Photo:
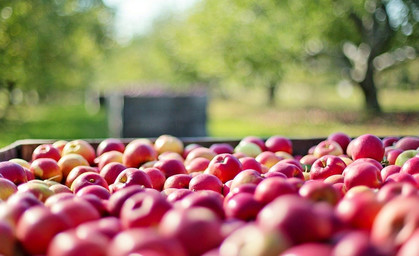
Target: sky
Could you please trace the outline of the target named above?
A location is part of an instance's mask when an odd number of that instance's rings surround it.
[[[118,38],[123,41],[129,41],[133,35],[145,33],[150,29],[153,19],[157,17],[168,10],[177,12],[181,12],[187,9],[199,0],[104,0],[105,4],[116,9],[116,29]]]

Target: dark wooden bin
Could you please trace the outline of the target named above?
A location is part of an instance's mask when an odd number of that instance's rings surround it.
[[[56,140],[46,140],[19,140],[5,147],[0,149],[0,161],[4,161],[9,160],[13,158],[22,158],[30,162],[33,150],[40,144],[52,143]],[[186,138],[181,138],[185,145],[196,143],[208,147],[215,143],[227,143],[235,147],[240,141],[240,139],[230,138],[197,137],[184,137]],[[291,138],[293,145],[294,155],[303,155],[307,154],[309,148],[317,144],[326,138],[309,138],[305,139],[299,138]],[[96,148],[101,141],[101,139],[86,139],[92,146]],[[128,143],[134,139],[132,138],[123,138],[121,139],[124,143]],[[149,138],[153,141],[156,138]]]

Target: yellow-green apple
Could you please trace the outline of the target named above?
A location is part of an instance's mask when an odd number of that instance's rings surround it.
[[[83,173],[90,172],[98,172],[98,169],[94,168],[95,167],[80,165],[82,166],[77,166],[72,169],[68,174],[65,181],[65,185],[69,187],[70,188],[72,184],[77,177]]]
[[[125,149],[125,145],[120,139],[114,138],[106,138],[99,143],[96,149],[96,154],[97,156],[101,156],[103,153],[111,151],[117,151],[123,153]]]
[[[234,152],[237,153],[241,153],[249,157],[253,157],[253,158],[260,154],[262,151],[258,145],[254,143],[250,142],[242,141],[234,148]]]
[[[269,168],[273,166],[275,164],[284,159],[284,158],[281,157],[276,155],[274,152],[268,151],[264,151],[254,158],[263,165]]]
[[[39,158],[50,158],[56,160],[54,161],[59,161],[60,157],[61,159],[61,155],[60,151],[51,144],[42,144],[38,146],[37,146],[32,153],[32,161],[33,161]]]
[[[76,230],[67,230],[56,235],[51,241],[48,247],[47,251],[47,255],[57,255],[75,256],[82,255],[107,256],[107,249],[108,239],[102,235],[96,234],[95,236],[83,237],[78,236]]]
[[[68,223],[70,227],[74,228],[83,223],[100,219],[100,215],[97,209],[90,203],[86,200],[80,197],[74,197],[74,198],[57,202],[56,204],[51,205],[50,209],[53,214],[58,215],[64,218],[64,220]]]
[[[397,156],[395,163],[395,165],[399,166],[403,166],[405,162],[411,158],[415,157],[419,155],[419,150],[406,150],[402,152]]]
[[[63,174],[60,167],[57,162],[57,161],[51,158],[38,158],[40,159],[35,159],[31,164],[30,170],[34,175],[37,178],[44,180],[52,180],[57,182],[61,182],[63,178]]]
[[[44,206],[34,206],[25,211],[19,220],[16,231],[16,236],[20,243],[22,245],[26,252],[32,255],[42,255],[46,253],[48,246],[55,235],[70,228],[70,226],[64,216],[54,213],[48,208]]]
[[[62,153],[63,156],[70,154],[78,154],[82,156],[87,160],[90,165],[94,164],[94,161],[96,157],[96,152],[92,145],[86,141],[84,140],[79,139],[68,142],[64,147]]]
[[[122,165],[123,161],[123,153],[122,153],[118,151],[109,151],[105,152],[96,158],[95,161],[100,171],[106,164],[114,162],[121,163]]]
[[[164,184],[166,180],[164,173],[157,168],[151,167],[143,169],[143,170],[149,177],[151,182],[152,188],[161,191],[163,188]]]
[[[386,160],[387,160],[389,165],[395,165],[397,157],[403,152],[403,150],[394,148],[389,150],[388,151],[386,155]]]
[[[266,231],[262,229],[255,223],[252,222],[242,225],[225,238],[222,243],[219,250],[220,255],[227,255],[236,256],[243,255],[266,256],[274,256],[281,255],[281,253],[291,245],[286,236],[280,232],[270,231]]]
[[[326,140],[318,143],[314,149],[313,154],[315,156],[319,158],[326,155],[333,155],[338,156],[343,154],[344,153],[343,150],[339,144],[335,141],[330,140]]]
[[[296,177],[300,179],[304,179],[303,171],[298,167],[294,164],[280,161],[269,169],[268,172],[268,173],[273,172],[279,172],[285,174],[285,176],[289,178],[292,177]]]
[[[170,203],[172,203],[172,204],[182,199],[188,195],[195,192],[191,191],[193,190],[182,188],[180,189],[170,188],[162,191],[162,194],[166,196],[166,200]]]
[[[189,183],[192,178],[192,176],[188,174],[174,174],[167,178],[164,184],[164,185],[163,189],[172,188],[187,188],[189,187]]]
[[[89,166],[89,162],[82,156],[79,154],[74,154],[76,153],[72,154],[69,154],[62,156],[60,160],[58,161],[58,165],[59,165],[63,174],[63,178],[65,179],[72,169],[78,166]]]
[[[265,141],[261,138],[256,136],[247,136],[242,139],[241,140],[241,141],[250,142],[256,144],[260,147],[261,151],[266,151]]]
[[[384,205],[377,215],[372,226],[371,235],[372,242],[377,246],[384,249],[390,255],[395,253],[397,249],[405,243],[413,235],[414,231],[418,229],[419,225],[419,197],[414,196],[412,197],[399,197],[395,198]]]
[[[281,256],[296,256],[294,255],[302,256],[321,255],[328,256],[332,256],[333,246],[329,244],[317,242],[316,243],[312,242],[313,243],[306,243],[298,245],[293,246],[287,249],[283,252],[282,251]]]
[[[108,200],[111,194],[110,195],[110,191],[102,186],[98,185],[89,185],[91,186],[86,186],[82,188],[77,191],[76,195],[81,197],[88,194],[96,196],[101,199],[104,200]]]
[[[181,209],[175,209],[171,210],[163,217],[159,226],[159,232],[164,236],[177,239],[183,246],[189,255],[200,255],[218,246],[222,242],[221,229],[221,221],[216,214],[205,208],[198,207],[185,210]]]
[[[297,194],[297,189],[289,183],[288,183],[286,179],[279,177],[271,177],[263,180],[257,185],[254,193],[254,197],[256,200],[266,204],[272,201],[276,198],[283,195],[290,194]]]
[[[349,230],[343,234],[341,238],[339,238],[335,246],[331,255],[354,256],[368,255],[369,256],[378,256],[387,255],[379,248],[372,244],[368,231],[362,230]]]
[[[244,157],[239,159],[240,163],[241,162],[243,170],[250,169],[254,170],[260,173],[262,173],[262,165],[253,157]]]
[[[292,142],[291,140],[287,138],[282,136],[275,135],[270,137],[265,141],[265,144],[266,150],[273,152],[282,151],[286,152],[292,155],[293,153],[293,147]]]
[[[112,162],[107,164],[102,168],[101,167],[99,174],[105,179],[108,184],[113,184],[117,178],[120,173],[127,168],[121,163],[116,162]]]
[[[11,256],[15,254],[15,250],[16,240],[14,233],[14,231],[10,223],[0,219],[0,242],[1,240],[0,247],[0,255],[9,256]]]
[[[16,163],[7,161],[2,161],[4,162],[0,162],[0,175],[16,184],[17,185],[27,182],[27,177],[25,171],[23,167]]]
[[[384,147],[391,147],[395,145],[400,138],[395,136],[387,136],[382,139]]]
[[[71,190],[75,193],[76,193],[81,189],[84,187],[94,185],[99,185],[109,190],[109,189],[108,185],[106,181],[99,173],[95,172],[86,172],[81,174],[72,182],[71,186]]]
[[[127,145],[123,154],[123,164],[127,167],[132,167],[137,168],[143,164],[147,162],[156,160],[158,155],[157,151],[156,151],[152,145],[142,142],[143,141],[134,140]]]
[[[370,190],[361,191],[354,193],[349,193],[350,189],[345,196],[338,203],[335,208],[336,215],[343,224],[349,228],[355,229],[370,230],[377,215],[384,204],[378,200],[376,194],[370,192]]]
[[[311,154],[306,154],[308,155],[304,155],[299,161],[300,163],[303,167],[306,172],[308,171],[308,172],[310,171],[313,164],[313,163],[319,158]]]
[[[371,158],[376,160],[380,163],[383,159],[384,155],[384,146],[382,140],[376,136],[371,134],[364,134],[354,139],[353,143],[351,147],[351,154],[353,159],[356,160],[362,158]]]
[[[140,193],[138,193],[128,198],[121,208],[120,217],[122,225],[126,229],[132,228],[143,227],[157,226],[161,220],[164,215],[172,208],[172,204],[167,201],[165,197],[155,190],[150,190]],[[156,193],[151,193],[153,191]]]
[[[414,174],[419,173],[419,154],[416,155],[416,156],[409,159],[401,166],[400,172],[403,173]]]
[[[163,160],[159,160],[152,166],[158,169],[164,173],[166,178],[176,174],[187,174],[187,171],[183,162],[179,160],[175,159],[167,159]]]
[[[393,165],[389,165],[385,167],[381,170],[381,175],[383,180],[385,181],[389,176],[395,173],[399,173],[401,168],[400,166]]]
[[[227,143],[214,143],[208,148],[217,154],[221,154],[226,153],[232,154],[234,153],[234,149],[233,146]]]
[[[241,170],[242,172],[242,166],[239,160],[231,154],[219,154],[214,157],[209,164],[208,167],[205,172],[206,173],[214,175],[217,177],[224,183],[228,181],[233,179]]]
[[[330,184],[326,183],[321,180],[311,180],[306,182],[299,188],[298,194],[302,197],[310,200],[314,202],[326,202],[333,206],[337,204],[337,203],[340,199],[340,195],[336,189]]]
[[[119,217],[120,215],[121,208],[123,204],[128,198],[137,193],[145,192],[144,191],[144,187],[140,185],[134,185],[122,189],[117,191],[113,193],[107,202],[107,206],[106,204],[107,209],[111,216]]]
[[[202,157],[198,157],[191,160],[186,164],[185,163],[185,167],[188,173],[199,172],[203,172],[208,166],[210,162],[210,160],[206,158]]]
[[[297,195],[283,195],[274,200],[261,209],[257,217],[256,222],[263,230],[280,232],[290,239],[290,243],[294,245],[309,242],[322,241],[331,237],[332,231],[332,222],[329,214],[323,214],[323,211],[316,210],[316,204],[308,199],[305,199]]]
[[[224,208],[225,214],[227,219],[238,219],[248,221],[253,221],[256,217],[260,210],[263,208],[264,204],[254,198],[253,194],[249,193],[237,193],[232,197],[227,200],[224,204]]]
[[[188,255],[183,247],[177,239],[164,237],[154,228],[134,228],[123,231],[114,237],[108,247],[108,255],[116,256],[139,255],[156,255],[186,256]]]
[[[401,183],[393,182],[391,183],[386,183],[377,193],[377,199],[381,202],[386,203],[393,199],[397,197],[403,197],[418,196],[419,194],[417,188],[413,185],[409,183]]]
[[[224,197],[220,193],[209,190],[202,190],[200,191],[196,191],[187,195],[183,198],[175,203],[175,207],[178,207],[183,209],[187,209],[197,207],[204,207],[209,209],[215,213],[220,219],[224,219],[225,215],[223,207],[223,203]]]
[[[183,141],[174,136],[166,134],[160,136],[155,140],[154,145],[155,148],[159,154],[163,153],[164,152],[175,152],[181,154],[183,153],[184,147]]]
[[[50,190],[48,185],[44,182],[40,180],[32,180],[17,186],[18,192],[16,193],[32,193],[37,198],[43,202],[49,197],[55,193],[51,190]]]
[[[5,178],[0,178],[0,202],[1,200],[5,201],[13,194],[17,192],[17,186],[11,181]]]
[[[57,148],[59,151],[61,155],[63,150],[63,149],[68,142],[69,141],[63,140],[59,140],[55,141],[53,144],[52,142],[53,147]]]
[[[370,163],[366,162],[362,162],[358,163],[353,163],[346,167],[343,174],[344,178],[344,183],[346,188],[349,189],[356,186],[363,185],[372,188],[380,188],[383,181],[381,176],[380,169],[376,166]]]
[[[414,150],[419,148],[419,137],[413,136],[407,136],[402,138],[396,142],[395,147],[404,150]]]
[[[327,140],[329,140],[337,142],[341,147],[344,153],[346,150],[351,140],[351,137],[345,133],[341,132],[337,132],[330,134],[327,138]]]
[[[346,168],[346,164],[345,163],[340,157],[332,155],[326,155],[317,159],[312,165],[310,171],[310,179],[325,179],[330,176],[340,174],[342,174],[345,168]]]
[[[189,183],[189,189],[193,191],[206,190],[211,190],[217,192],[221,194],[223,189],[223,184],[219,178],[215,176],[215,175],[202,173],[192,178]]]
[[[140,185],[144,187],[145,188],[151,188],[152,186],[151,181],[148,175],[144,172],[143,171],[136,168],[128,168],[124,170],[117,176],[117,177],[114,183],[113,182],[112,192],[114,192],[132,185]]]
[[[230,189],[233,189],[242,185],[251,183],[256,185],[261,182],[264,178],[260,173],[252,169],[247,169],[238,173],[234,178],[231,184]]]

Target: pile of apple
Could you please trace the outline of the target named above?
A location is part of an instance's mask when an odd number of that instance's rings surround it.
[[[184,256],[188,255],[223,256],[247,255],[254,256],[287,255],[312,256],[382,256],[393,255],[404,256],[419,255],[419,137],[412,136],[379,138],[371,134],[365,134],[353,139],[339,131],[313,147],[303,156],[293,155],[292,140],[281,136],[272,136],[264,140],[254,136],[244,137],[236,147],[226,143],[215,143],[208,147],[197,144],[185,144],[178,138],[165,134],[155,139],[136,139],[124,145],[120,139],[105,139],[95,148],[85,140],[63,141],[39,145],[33,152],[31,161],[16,159],[0,162],[0,255],[94,256],[98,255],[119,256],[137,255],[152,256]]]

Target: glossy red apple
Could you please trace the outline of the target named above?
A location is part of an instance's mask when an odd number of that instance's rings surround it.
[[[142,170],[149,176],[151,182],[152,188],[161,191],[163,188],[164,184],[166,180],[164,173],[157,168],[153,167],[149,167],[151,168],[146,168]]]
[[[254,170],[260,173],[263,173],[262,165],[253,157],[243,157],[238,160],[241,162],[243,170],[250,169]]]
[[[286,179],[278,177],[270,177],[272,178],[267,178],[262,181],[258,184],[254,193],[254,198],[259,201],[265,204],[266,204],[272,201],[278,197],[282,195],[291,194],[296,194],[297,192],[296,188],[286,181]]]
[[[332,256],[333,246],[328,244],[322,243],[303,243],[305,244],[296,245],[287,249],[283,252],[282,251],[281,256],[296,256],[294,255],[302,256],[321,255],[328,256]]]
[[[75,179],[71,185],[71,190],[75,193],[76,193],[81,189],[84,187],[92,185],[99,185],[109,190],[109,189],[108,185],[106,181],[99,173],[95,172],[86,172],[81,174]]]
[[[367,186],[371,188],[379,188],[383,182],[380,171],[375,165],[368,163],[361,163],[355,164],[353,163],[346,167],[344,174],[344,183],[347,189],[357,186],[362,185]]]
[[[192,176],[188,174],[174,174],[167,178],[164,184],[164,185],[163,189],[172,188],[189,188],[189,183],[192,178]]]
[[[268,172],[277,172],[285,174],[285,176],[289,178],[291,177],[295,177],[300,179],[304,179],[304,176],[302,170],[294,164],[283,162],[281,161],[279,162],[270,168]]]
[[[330,134],[327,139],[327,140],[331,140],[337,142],[341,147],[344,153],[346,150],[351,140],[352,140],[350,136],[345,133],[341,132],[337,132]]]
[[[217,177],[224,183],[228,181],[233,179],[241,170],[242,172],[242,166],[240,162],[237,158],[230,154],[219,154],[213,158],[209,164],[207,169],[205,173],[211,174]]]
[[[176,159],[166,159],[162,160],[159,160],[152,166],[158,169],[164,173],[166,178],[176,174],[187,174],[187,172],[184,163]]]
[[[188,173],[198,172],[202,172],[205,171],[208,166],[210,162],[210,160],[206,158],[202,157],[198,157],[189,161],[185,166],[186,169]]]
[[[148,175],[144,172],[143,171],[136,168],[128,168],[124,170],[123,170],[117,177],[114,183],[113,182],[112,192],[114,192],[129,186],[136,185],[140,185],[144,187],[145,188],[151,188],[152,186],[151,181]]]
[[[381,170],[381,175],[383,180],[385,181],[389,176],[395,173],[399,173],[401,168],[402,167],[394,165],[390,165],[385,167]]]
[[[312,180],[305,182],[301,187],[298,192],[301,197],[308,199],[315,202],[326,202],[330,204],[331,205],[336,205],[337,203],[340,199],[340,195],[336,189],[330,184],[324,182],[320,180]]]
[[[68,174],[66,177],[65,181],[65,185],[69,187],[71,187],[71,186],[75,179],[83,173],[89,172],[93,172],[98,173],[98,169],[90,166],[86,166],[82,165],[84,166],[77,166],[72,169]]]
[[[337,242],[333,250],[332,255],[353,256],[359,256],[363,255],[374,256],[379,256],[386,255],[381,249],[372,244],[368,231],[362,230],[350,230],[341,237]]]
[[[16,193],[30,193],[43,202],[49,198],[47,197],[49,197],[55,193],[51,190],[50,190],[48,185],[44,182],[40,180],[32,180],[22,184],[18,185],[18,192]]]
[[[346,168],[346,165],[344,161],[340,158],[336,156],[331,155],[327,155],[321,157],[314,162],[311,167],[310,172],[310,178],[313,179],[325,179],[330,176],[340,174],[342,174],[344,169]]]
[[[9,256],[11,256],[15,254],[15,249],[16,239],[14,233],[13,227],[9,223],[5,221],[0,219],[0,242],[1,240],[0,247],[0,255]]]
[[[254,158],[257,161],[268,168],[270,168],[281,160],[283,160],[283,158],[277,155],[273,152],[269,151],[264,151]]]
[[[231,184],[230,189],[233,189],[242,185],[251,183],[256,185],[261,182],[264,178],[261,174],[255,170],[251,169],[246,169],[237,174],[234,178]]]
[[[83,238],[92,237],[96,237],[97,235],[106,237],[109,240],[115,237],[118,233],[122,232],[123,229],[121,221],[119,218],[112,216],[107,216],[95,221],[86,222],[78,226],[76,229],[77,236]]]
[[[60,167],[57,162],[56,160],[49,158],[41,158],[34,160],[31,164],[30,170],[34,175],[37,178],[44,180],[52,180],[57,182],[61,182],[63,178],[63,174]]]
[[[261,138],[256,136],[247,136],[242,139],[241,140],[241,141],[250,142],[256,144],[260,147],[261,151],[266,151],[265,141]]]
[[[237,193],[236,195],[228,199],[224,204],[224,209],[226,218],[231,219],[238,219],[248,221],[254,220],[261,209],[263,208],[264,204],[254,198],[253,194],[247,193]]]
[[[63,174],[63,178],[66,179],[72,169],[78,166],[89,166],[89,162],[82,156],[79,154],[78,154],[73,153],[62,156],[61,159],[57,162],[60,167]]]
[[[403,173],[414,174],[419,173],[419,156],[415,156],[407,160],[401,167],[400,172]]]
[[[42,144],[38,146],[37,146],[32,153],[32,161],[33,161],[39,158],[49,158],[53,159],[58,162],[61,157],[61,155],[60,151],[51,144]]]
[[[374,135],[370,134],[364,134],[354,139],[353,145],[352,145],[351,149],[351,153],[352,157],[354,160],[362,158],[371,158],[376,160],[380,163],[383,159],[384,155],[384,147],[383,143],[380,138]]]
[[[92,145],[86,141],[85,140],[77,139],[66,143],[63,149],[62,154],[64,156],[70,154],[78,154],[82,156],[87,160],[90,165],[94,164],[94,161],[96,157],[96,152]]]
[[[140,185],[133,185],[124,188],[113,193],[109,199],[107,203],[107,209],[112,216],[119,217],[122,205],[128,198],[137,193],[140,193],[145,191],[144,187]]]
[[[400,173],[396,173],[389,175],[385,181],[387,183],[393,182],[400,183],[409,183],[416,187],[418,186],[418,184],[415,178],[411,174],[399,172]]]
[[[233,146],[227,143],[214,143],[208,148],[217,154],[221,154],[226,153],[233,154],[234,150]]]
[[[377,193],[377,197],[378,201],[386,203],[393,199],[397,197],[403,197],[418,196],[419,192],[415,186],[409,183],[402,182],[400,183],[396,182],[392,182],[390,183],[386,183]]]
[[[208,148],[200,146],[195,148],[190,151],[185,159],[185,163],[186,165],[192,160],[198,157],[202,157],[206,158],[211,161],[217,154],[215,152]]]
[[[120,163],[122,164],[123,162],[123,153],[122,153],[118,151],[108,151],[99,156],[95,159],[95,162],[100,170],[106,165],[109,163],[115,162]]]
[[[389,165],[394,165],[398,156],[404,151],[400,149],[392,149],[388,151],[386,157],[387,160]]]
[[[395,147],[404,150],[415,150],[419,148],[419,137],[411,136],[407,136],[402,138],[396,142]]]
[[[162,191],[162,194],[166,196],[166,200],[172,204],[182,199],[188,195],[194,193],[194,191],[184,188],[177,189],[173,188],[169,188]]]
[[[137,168],[141,166],[143,164],[147,162],[156,160],[158,155],[157,151],[156,151],[152,145],[143,142],[141,141],[135,140],[129,143],[128,143],[125,149],[123,156],[123,164],[127,167],[132,167]]]
[[[100,215],[97,209],[90,203],[86,200],[82,198],[78,197],[73,197],[75,198],[71,199],[60,201],[55,204],[51,205],[51,212],[64,218],[67,224],[68,223],[70,227],[74,228],[81,224],[86,222],[100,219]]]
[[[27,177],[25,171],[23,167],[16,163],[11,162],[7,161],[2,161],[4,162],[0,162],[0,175],[16,184],[17,185],[27,182]]]
[[[210,174],[204,174],[204,173],[196,176],[191,179],[189,183],[189,189],[193,191],[206,190],[211,190],[217,192],[221,194],[223,189],[223,184],[219,178],[214,175]]]
[[[189,153],[194,149],[202,147],[204,147],[196,143],[190,143],[192,144],[188,144],[184,146],[184,150],[182,154],[182,156],[185,160],[186,159]]]
[[[335,141],[331,140],[326,140],[319,143],[318,143],[316,147],[314,148],[313,155],[319,158],[326,155],[333,155],[338,156],[343,154],[344,152],[340,145],[340,144]]]
[[[78,190],[76,194],[81,197],[84,195],[93,195],[103,200],[108,200],[111,194],[109,190],[104,187],[100,185],[89,185],[91,186],[86,186]]]
[[[99,143],[96,149],[96,154],[97,156],[101,156],[103,153],[111,151],[117,151],[123,153],[125,149],[125,145],[120,139],[114,138],[106,138]]]
[[[220,193],[209,190],[204,190],[200,191],[196,191],[187,195],[180,200],[176,202],[175,206],[183,209],[187,209],[195,207],[204,207],[209,209],[215,213],[220,219],[223,219],[225,215],[223,207],[223,203],[224,197]]]
[[[117,178],[119,174],[127,168],[126,166],[125,166],[121,163],[116,162],[112,162],[107,164],[101,169],[100,170],[100,175],[105,179],[108,184],[113,184]]]
[[[286,152],[292,155],[293,151],[293,147],[292,142],[291,140],[287,138],[282,136],[275,135],[270,137],[265,141],[266,150],[273,152],[282,151]]]
[[[382,139],[384,147],[387,147],[394,146],[396,143],[400,138],[395,136],[387,136]]]
[[[344,176],[341,174],[334,174],[336,175],[332,175],[323,180],[326,183],[330,184],[343,183],[344,181]]]

